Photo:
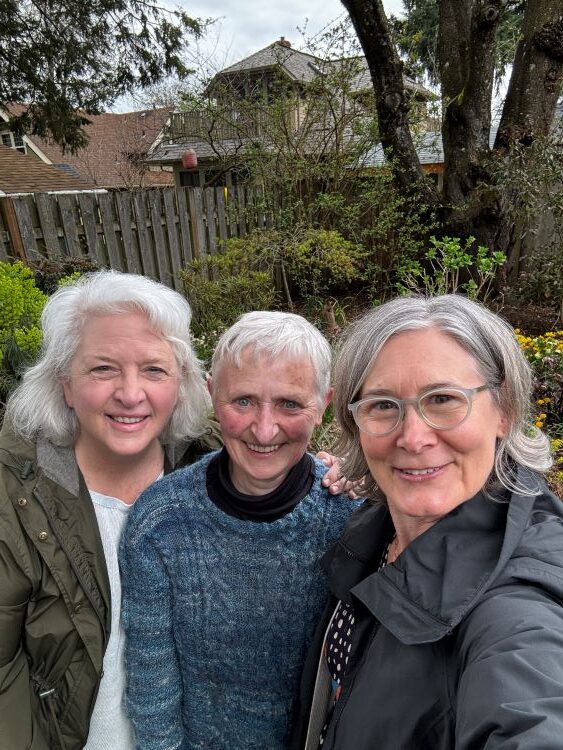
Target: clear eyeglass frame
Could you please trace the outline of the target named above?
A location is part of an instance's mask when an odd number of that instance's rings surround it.
[[[400,425],[404,418],[406,405],[411,405],[416,409],[417,413],[426,424],[433,429],[444,430],[454,429],[462,424],[469,416],[472,409],[473,399],[476,394],[489,388],[488,383],[477,387],[471,388],[452,387],[434,388],[424,392],[418,398],[400,399],[389,396],[370,396],[348,404],[348,409],[351,413],[358,428],[364,433],[379,437],[387,435],[394,431]],[[442,393],[458,393],[463,394],[467,401],[467,410],[463,418],[454,424],[446,426],[437,425],[425,415],[422,405],[423,400],[432,395]],[[362,425],[357,412],[364,404],[380,401],[390,402],[397,405],[398,409],[397,419],[393,427],[381,432],[367,429]]]

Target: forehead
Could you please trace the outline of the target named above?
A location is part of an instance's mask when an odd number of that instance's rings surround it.
[[[308,357],[291,357],[286,355],[272,356],[247,349],[241,354],[239,366],[231,358],[224,358],[219,362],[219,366],[214,376],[215,387],[216,391],[225,392],[242,391],[259,394],[268,392],[272,394],[278,393],[284,396],[288,391],[316,395],[316,386],[314,369]]]
[[[79,336],[79,341],[76,354],[124,356],[153,353],[158,356],[174,357],[174,353],[171,346],[159,333],[155,332],[146,316],[140,312],[133,313],[92,315],[85,323]]]
[[[451,336],[435,328],[402,332],[391,337],[383,346],[368,372],[365,382],[376,380],[385,380],[385,386],[389,387],[389,381],[399,383],[405,379],[414,380],[423,385],[436,382],[461,382],[465,378],[475,376],[479,371],[475,358]]]

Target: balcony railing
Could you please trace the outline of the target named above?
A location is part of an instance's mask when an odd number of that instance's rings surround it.
[[[187,139],[215,140],[242,139],[265,135],[267,129],[268,113],[259,111],[251,114],[225,110],[219,112],[214,116],[204,112],[176,112],[171,115],[170,121],[165,130],[165,138],[172,141]]]

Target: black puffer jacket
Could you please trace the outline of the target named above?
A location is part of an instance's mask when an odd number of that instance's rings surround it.
[[[388,510],[366,504],[356,513],[339,543],[324,557],[334,598],[317,633],[315,646],[308,660],[303,679],[301,722],[293,747],[317,750],[326,704],[326,660],[319,658],[326,627],[337,600],[353,601],[356,617],[350,665],[322,750],[560,750],[563,746],[563,503],[546,489],[539,496],[505,495],[506,502],[495,502],[481,494],[458,507],[409,545],[393,564],[373,573],[392,530]],[[529,476],[527,482],[543,481]]]
[[[70,448],[59,448],[46,441],[31,444],[19,439],[4,425],[0,438],[0,750],[80,750],[86,743],[90,718],[101,677],[103,657],[109,636],[110,622],[110,589],[103,549],[93,505]],[[219,446],[218,433],[210,426],[209,435],[167,453],[165,471],[194,461],[203,453]]]

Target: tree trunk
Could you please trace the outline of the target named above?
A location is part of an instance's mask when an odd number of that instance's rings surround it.
[[[523,23],[522,34],[517,50],[511,78],[495,143],[495,148],[508,147],[511,142],[518,141],[526,145],[532,142],[536,137],[547,134],[552,124],[557,101],[561,92],[563,73],[563,4],[561,0],[528,0]]]
[[[394,46],[381,0],[341,0],[349,13],[367,60],[375,93],[379,132],[382,145],[387,158],[393,162],[396,179],[404,189],[419,189],[423,199],[430,205],[437,203],[438,197],[432,185],[426,180],[413,143],[408,121],[409,102],[404,86],[402,72],[403,67]]]
[[[482,167],[482,155],[488,151],[491,122],[491,105],[495,63],[496,30],[507,0],[441,0],[439,4],[439,61],[444,109],[444,119],[442,131],[445,158],[444,189],[445,200],[454,207],[462,207],[472,195],[478,182],[487,177]]]

